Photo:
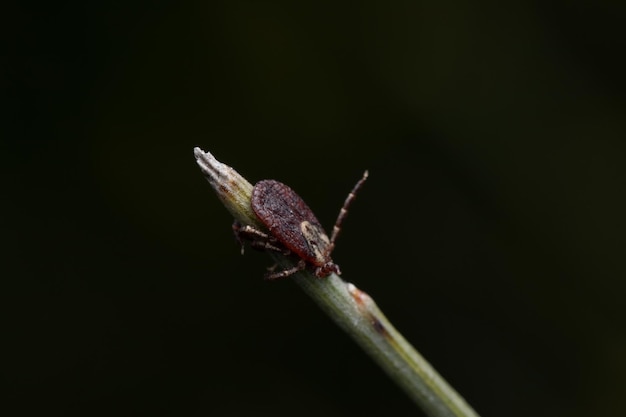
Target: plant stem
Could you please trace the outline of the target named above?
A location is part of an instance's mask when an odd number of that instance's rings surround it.
[[[347,332],[400,387],[431,417],[478,417],[478,415],[464,400],[408,342],[404,338],[392,325],[376,305],[370,296],[333,274],[321,280],[306,270],[293,275],[293,279],[343,330]],[[199,166],[225,206],[240,223],[263,228],[252,211],[250,205],[252,185],[233,169],[219,162],[209,153],[195,147],[194,152]],[[272,255],[278,263],[287,268],[293,266],[288,259],[279,255]]]

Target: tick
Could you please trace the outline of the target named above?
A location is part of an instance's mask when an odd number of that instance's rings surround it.
[[[311,269],[317,277],[322,278],[326,277],[332,273],[341,274],[339,266],[332,261],[331,254],[334,249],[336,240],[351,203],[368,176],[367,170],[362,178],[357,182],[346,198],[337,218],[330,239],[308,205],[289,186],[274,180],[262,180],[255,185],[252,192],[251,207],[260,221],[270,232],[266,233],[256,228],[235,221],[233,228],[236,237],[241,244],[243,254],[243,240],[248,241],[253,248],[278,252],[290,257],[296,261],[296,266],[275,272],[273,266],[264,277],[269,280],[287,277],[307,268]]]

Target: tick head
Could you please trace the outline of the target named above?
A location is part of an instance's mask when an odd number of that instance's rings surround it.
[[[332,273],[334,273],[338,275],[341,275],[341,271],[338,265],[330,261],[325,264],[316,268],[315,273],[317,277],[322,278],[326,277]]]

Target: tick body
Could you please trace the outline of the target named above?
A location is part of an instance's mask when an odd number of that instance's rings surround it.
[[[340,269],[333,261],[331,256],[341,225],[347,214],[348,207],[355,197],[356,193],[368,176],[367,170],[347,197],[335,223],[330,239],[320,223],[306,203],[289,186],[274,180],[264,180],[257,183],[253,189],[251,203],[252,209],[262,224],[269,230],[269,234],[263,232],[250,226],[244,226],[237,222],[233,223],[233,229],[239,241],[248,240],[253,248],[280,252],[285,255],[294,257],[297,261],[296,265],[292,268],[266,274],[266,279],[275,279],[285,277],[308,267],[320,278],[326,277],[332,273],[341,274]]]

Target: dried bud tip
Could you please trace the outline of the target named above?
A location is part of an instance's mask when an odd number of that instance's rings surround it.
[[[211,185],[222,202],[235,218],[245,224],[259,224],[250,206],[250,199],[253,186],[236,171],[233,168],[218,161],[211,153],[202,151],[199,147],[194,147],[194,154],[197,163],[205,177]]]

